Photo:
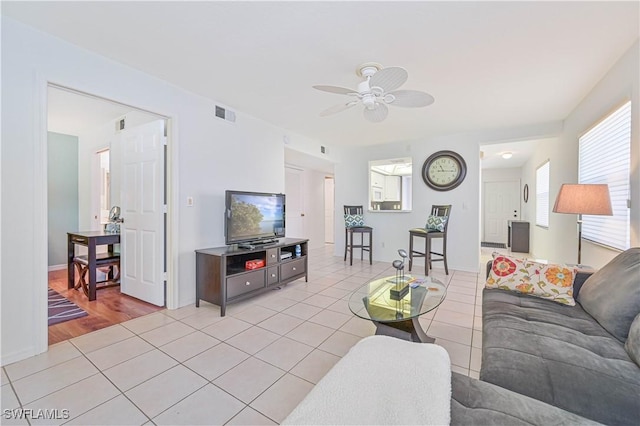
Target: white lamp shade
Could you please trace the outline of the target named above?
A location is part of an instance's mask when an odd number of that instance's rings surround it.
[[[554,205],[553,212],[558,213],[574,214],[597,215],[613,215],[609,192],[608,185],[604,184],[562,184]]]

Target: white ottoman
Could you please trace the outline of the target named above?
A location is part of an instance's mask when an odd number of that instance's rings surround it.
[[[415,343],[386,336],[370,336],[357,343],[321,380],[285,420],[282,424],[297,425],[448,425],[450,420],[451,379],[450,360],[446,349],[434,344]]]

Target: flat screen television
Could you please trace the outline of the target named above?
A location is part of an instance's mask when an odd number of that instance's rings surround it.
[[[225,194],[225,240],[227,245],[238,244],[256,244],[265,243],[285,236],[285,194],[251,192],[227,190]]]

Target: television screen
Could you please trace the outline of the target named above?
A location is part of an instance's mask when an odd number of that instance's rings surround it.
[[[247,242],[257,242],[285,236],[285,194],[280,194],[234,191],[227,190],[225,198],[226,209],[225,216],[225,234],[226,244],[231,244]]]

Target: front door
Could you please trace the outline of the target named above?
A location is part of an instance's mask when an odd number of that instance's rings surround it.
[[[485,182],[484,187],[484,242],[507,243],[507,220],[518,220],[520,216],[519,191],[519,180],[514,181],[492,182]]]
[[[118,138],[122,154],[121,189],[122,217],[124,221],[121,225],[121,292],[158,306],[165,305],[165,210],[164,184],[165,120],[159,120],[122,131]]]

